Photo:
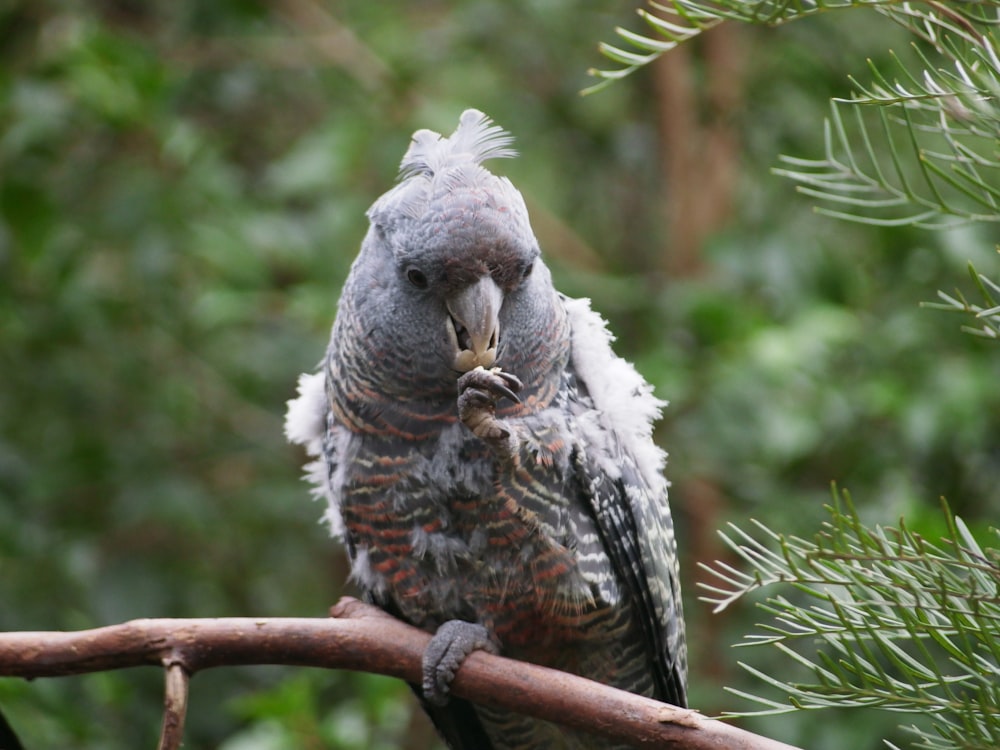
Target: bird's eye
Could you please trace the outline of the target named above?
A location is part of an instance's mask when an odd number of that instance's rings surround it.
[[[532,261],[526,265],[522,272],[522,279],[528,278],[531,274],[533,270],[534,266],[534,262]]]
[[[406,271],[406,278],[413,286],[419,289],[426,289],[428,286],[428,280],[425,274],[417,268],[411,268]]]

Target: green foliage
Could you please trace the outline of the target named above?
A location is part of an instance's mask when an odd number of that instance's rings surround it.
[[[770,619],[739,645],[775,648],[787,663],[767,673],[748,667],[754,675],[786,696],[787,703],[737,690],[737,694],[765,705],[768,713],[836,707],[873,707],[892,712],[923,715],[931,729],[912,726],[913,747],[941,750],[984,750],[1000,744],[1000,549],[980,546],[963,521],[944,508],[948,534],[939,546],[900,523],[899,527],[865,526],[846,493],[829,508],[830,519],[811,540],[775,532],[759,522],[751,533],[731,524],[724,541],[749,569],[743,571],[724,563],[704,567],[713,575],[705,597],[719,612],[749,593],[781,583],[788,594],[772,594],[757,605]],[[775,677],[792,672],[804,673],[798,680]]]
[[[850,99],[834,99],[824,132],[824,156],[816,160],[782,156],[783,167],[776,172],[798,182],[803,193],[840,208],[820,207],[828,215],[874,224],[934,227],[957,221],[999,221],[997,178],[1000,166],[995,150],[1000,126],[1000,50],[992,30],[1000,20],[1000,5],[994,2],[914,3],[897,0],[823,0],[807,3],[773,2],[769,0],[676,0],[668,5],[652,4],[659,16],[641,9],[640,14],[657,34],[656,39],[619,28],[617,33],[641,52],[637,54],[606,44],[600,49],[611,59],[627,66],[617,71],[592,71],[608,84],[648,64],[678,44],[686,42],[726,20],[775,26],[828,11],[865,8],[897,23],[917,40],[911,45],[917,64],[908,64],[889,54],[898,78],[886,74],[883,67],[869,60],[871,84],[852,78],[855,90]]]
[[[985,338],[996,340],[1000,335],[1000,287],[985,276],[976,272],[970,263],[969,272],[984,302],[984,306],[967,301],[961,291],[956,290],[955,297],[939,291],[943,303],[929,303],[925,306],[930,308],[964,313],[973,316],[979,327],[963,326],[963,330],[971,334]]]
[[[998,576],[995,551],[982,552],[962,523],[948,516],[955,552],[948,556],[905,528],[867,530],[851,506],[833,509],[834,522],[813,542],[757,528],[779,548],[776,552],[741,530],[727,542],[753,571],[745,574],[726,564],[712,571],[723,580],[713,594],[720,609],[759,586],[791,582],[795,596],[772,596],[764,606],[775,620],[745,642],[770,644],[807,674],[802,681],[777,678],[789,668],[767,659],[767,668],[747,667],[749,672],[786,695],[788,704],[755,697],[769,708],[761,714],[822,707],[874,707],[932,715],[933,733],[914,727],[916,748],[993,747],[998,743],[999,669],[997,655]],[[961,225],[979,225],[963,236],[965,249],[995,237],[983,228],[1000,222],[997,145],[1000,140],[1000,51],[994,31],[1000,19],[1000,6],[994,2],[959,3],[834,0],[806,4],[747,0],[675,0],[667,5],[652,4],[657,14],[640,11],[656,37],[617,30],[636,52],[604,44],[601,51],[624,68],[592,72],[603,79],[597,90],[643,67],[679,44],[688,43],[726,20],[772,26],[834,10],[864,8],[895,23],[910,36],[908,58],[891,53],[866,61],[870,84],[851,74],[854,91],[848,99],[834,97],[823,130],[823,156],[817,160],[783,156],[775,173],[797,182],[801,193],[819,202],[819,214],[874,227],[952,228]],[[808,336],[787,342],[785,351],[809,352],[819,371],[834,372],[840,364],[824,358],[841,340],[863,350],[870,339],[856,315],[825,317],[828,326],[807,325]],[[846,415],[869,397],[884,398],[892,389],[876,388],[846,402],[812,400],[810,413],[789,433],[787,444],[817,452],[837,422],[825,415],[838,412],[854,430],[864,421]],[[984,339],[997,339],[999,315],[997,284],[968,266],[981,303],[970,303],[962,291],[938,294],[944,302],[926,307],[972,315],[976,325],[964,329]],[[996,494],[992,483],[944,493],[963,502]],[[938,392],[926,394],[925,405],[947,402],[961,386],[942,378]],[[859,448],[877,461],[892,461],[867,431]],[[995,452],[995,438],[981,435],[986,441],[971,450],[985,454]],[[904,441],[913,437],[915,422],[899,436]],[[943,373],[947,365],[938,359],[933,368]],[[893,492],[881,487],[883,505]],[[785,391],[783,398],[809,397]]]
[[[735,208],[708,240],[703,275],[675,279],[661,270],[671,250],[663,209],[678,186],[665,184],[656,154],[664,150],[662,112],[649,74],[636,75],[596,96],[579,97],[596,38],[626,15],[567,0],[373,2],[43,2],[6,3],[0,13],[0,405],[0,629],[80,629],[142,616],[323,615],[347,578],[342,554],[317,522],[321,512],[299,478],[301,458],[281,437],[281,415],[299,372],[311,369],[323,351],[341,283],[365,230],[364,210],[392,181],[410,132],[419,127],[449,128],[465,106],[480,107],[517,135],[521,158],[502,165],[527,198],[534,226],[561,290],[592,299],[618,336],[617,345],[671,402],[658,436],[671,455],[672,500],[689,582],[697,559],[713,559],[698,543],[727,518],[753,515],[792,534],[813,528],[831,478],[878,502],[877,513],[927,520],[926,498],[945,494],[968,522],[1000,515],[1000,394],[995,350],[970,337],[955,337],[952,320],[917,308],[945,278],[957,278],[970,260],[988,272],[992,239],[982,227],[968,224],[930,237],[909,227],[835,226],[766,172],[776,153],[819,153],[828,104],[854,59],[892,65],[881,49],[908,42],[904,31],[851,14],[824,14],[771,35],[744,30],[745,101],[733,115],[743,146],[733,176]],[[301,744],[312,731],[320,748],[364,736],[384,745],[425,748],[434,740],[406,686],[388,680],[376,688],[350,674],[228,668],[196,675],[185,747],[214,748],[229,742]],[[162,698],[162,676],[152,669],[55,680],[0,680],[0,704],[29,747],[130,748],[154,745]],[[707,712],[728,707],[722,684],[751,689],[723,646],[749,627],[750,611],[733,606],[723,626],[690,601],[694,703]],[[791,716],[761,718],[753,729],[814,750],[868,747],[892,725],[871,711],[832,727]],[[975,286],[965,297],[990,309]]]
[[[398,682],[381,676],[362,673],[347,674],[337,690],[332,690],[322,673],[299,670],[272,688],[233,700],[229,708],[248,722],[247,727],[231,736],[221,745],[220,750],[294,750],[300,748],[329,748],[333,750],[391,750],[404,744],[410,731],[411,713],[406,705],[398,699]]]

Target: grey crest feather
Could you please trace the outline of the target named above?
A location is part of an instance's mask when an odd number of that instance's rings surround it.
[[[528,232],[526,211],[521,195],[506,178],[494,175],[481,164],[488,159],[513,157],[518,154],[511,146],[514,138],[484,113],[475,109],[467,109],[462,114],[456,130],[449,138],[428,129],[417,130],[400,165],[400,182],[373,203],[367,214],[373,223],[385,229],[398,226],[409,220],[420,220],[435,196],[444,196],[464,188],[484,188],[503,198],[503,202],[516,209]]]
[[[403,179],[421,174],[431,176],[447,168],[463,164],[480,165],[486,160],[496,158],[512,158],[518,153],[510,147],[514,140],[512,136],[481,111],[467,108],[461,115],[459,125],[451,136],[446,138],[434,131],[423,129],[414,133],[410,146],[400,164],[400,175]]]

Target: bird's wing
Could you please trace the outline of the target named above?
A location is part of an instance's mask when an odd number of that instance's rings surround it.
[[[686,705],[686,647],[674,531],[667,501],[667,482],[662,473],[666,456],[651,439],[652,425],[665,403],[653,396],[651,387],[631,364],[615,355],[610,345],[612,338],[602,318],[590,309],[589,301],[562,298],[572,326],[572,369],[579,387],[590,397],[596,411],[580,422],[580,437],[584,448],[577,455],[577,469],[615,575],[618,591],[624,590],[632,601],[650,654],[658,698],[676,705]]]

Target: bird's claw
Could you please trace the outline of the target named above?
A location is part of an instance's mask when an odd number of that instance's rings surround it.
[[[476,435],[486,441],[496,445],[504,443],[510,438],[510,430],[504,422],[496,418],[496,403],[502,398],[506,398],[516,403],[521,403],[516,393],[524,387],[519,378],[498,368],[487,369],[478,367],[461,376],[458,381],[458,409],[461,420]]]
[[[494,653],[498,652],[497,646],[492,640],[487,629],[481,625],[459,620],[450,620],[440,626],[425,649],[422,660],[422,690],[424,698],[433,705],[442,706],[448,702],[451,685],[457,671],[469,654],[476,650],[484,650]]]
[[[458,381],[458,388],[460,393],[468,389],[473,388],[492,394],[494,402],[502,398],[507,398],[516,403],[520,403],[520,399],[517,394],[523,387],[522,381],[516,376],[497,367],[486,369],[482,367],[478,367],[461,376]]]

